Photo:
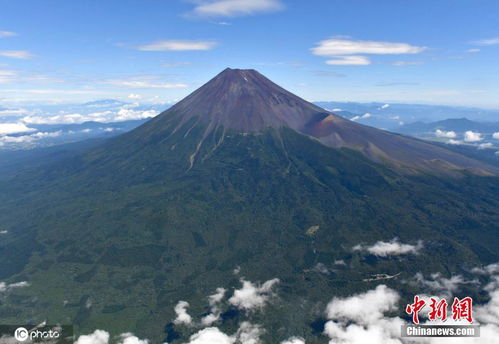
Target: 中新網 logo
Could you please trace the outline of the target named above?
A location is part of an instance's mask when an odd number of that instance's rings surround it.
[[[467,297],[460,299],[455,297],[451,306],[452,316],[452,320],[461,320],[463,319],[471,323],[473,322],[472,307],[472,297]],[[447,317],[448,302],[444,299],[439,299],[431,297],[430,307],[430,311],[428,314],[428,320],[433,321],[438,320],[445,321]],[[415,295],[413,303],[406,306],[406,313],[410,315],[412,314],[412,319],[414,324],[419,324],[419,312],[427,305],[426,301],[422,299],[417,295]]]
[[[412,315],[412,324],[408,324],[402,325],[402,337],[480,337],[480,325],[471,325],[473,322],[473,301],[471,297],[465,297],[461,299],[454,297],[453,301],[450,307],[447,300],[434,297],[430,297],[429,301],[424,300],[420,296],[416,295],[413,303],[407,305],[405,310],[407,314]],[[429,323],[420,324],[419,313],[428,305],[427,316]],[[452,320],[455,321],[451,324],[444,324],[448,317],[448,312],[451,313]],[[463,320],[462,324],[456,322]],[[437,322],[432,325],[431,322]]]

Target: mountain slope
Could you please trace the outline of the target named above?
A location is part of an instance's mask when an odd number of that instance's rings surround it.
[[[263,343],[277,343],[293,335],[304,337],[311,344],[324,342],[321,324],[326,303],[335,295],[345,295],[372,288],[373,283],[365,280],[379,273],[401,276],[382,282],[400,291],[408,301],[416,293],[430,293],[424,287],[407,284],[418,272],[468,275],[471,268],[499,260],[497,226],[499,219],[499,178],[462,173],[459,178],[430,173],[406,174],[392,164],[378,163],[361,149],[329,147],[320,140],[323,127],[311,125],[335,115],[317,116],[316,108],[269,85],[264,92],[245,85],[245,78],[220,82],[219,88],[235,90],[228,102],[236,104],[228,114],[221,105],[225,92],[215,90],[198,109],[196,98],[212,90],[211,86],[198,91],[176,106],[131,132],[112,139],[89,151],[31,171],[22,171],[8,181],[0,181],[0,230],[5,231],[0,242],[0,280],[10,283],[28,281],[31,286],[14,290],[1,300],[0,323],[48,322],[75,323],[77,333],[88,333],[100,327],[114,334],[133,332],[154,342],[186,343],[194,328],[170,323],[175,317],[173,309],[179,300],[189,301],[189,313],[197,320],[207,313],[206,297],[219,287],[227,288],[229,293],[240,287],[240,279],[263,282],[278,277],[278,297],[272,298],[267,312],[246,313],[224,305],[224,316],[216,325],[233,334],[239,321],[248,317],[268,330],[262,337]],[[382,258],[352,248],[360,244],[371,245],[380,240],[389,241],[396,237],[405,243],[416,245],[422,240],[422,254]],[[378,134],[399,141],[406,138],[339,121],[333,129],[344,135],[367,135],[361,138],[351,137],[351,142],[380,140]],[[484,298],[469,285],[462,290],[479,301]],[[290,120],[272,107],[293,112]],[[326,266],[328,273],[320,272],[319,266]],[[234,99],[249,92],[254,96]],[[253,108],[272,113],[254,113]],[[346,264],[339,267],[334,263],[341,260]]]
[[[407,173],[415,173],[422,171],[446,172],[465,169],[481,174],[494,174],[499,172],[496,168],[419,140],[398,135],[359,124],[335,115],[290,93],[253,70],[227,69],[221,73],[173,107],[161,114],[139,129],[135,135],[140,137],[167,136],[188,122],[195,126],[200,123],[207,126],[191,157],[192,166],[205,137],[220,128],[222,133],[230,129],[240,132],[258,132],[270,127],[277,128],[284,126],[313,137],[328,146],[336,148],[346,147],[360,151],[374,161],[387,163]],[[225,138],[223,133],[219,139]]]

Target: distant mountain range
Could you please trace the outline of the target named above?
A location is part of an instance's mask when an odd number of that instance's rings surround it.
[[[431,122],[443,120],[451,118],[467,118],[473,121],[484,122],[491,122],[496,121],[499,117],[499,110],[487,110],[478,108],[435,105],[411,104],[389,103],[380,103],[376,102],[372,103],[342,102],[316,102],[316,104],[328,110],[336,113],[347,112],[345,117],[353,118],[361,123],[381,128],[392,130],[404,126],[405,124],[417,122]]]
[[[466,118],[460,118],[456,119],[450,119],[434,122],[427,123],[419,122],[408,124],[394,130],[399,133],[437,142],[441,143],[449,149],[460,153],[495,165],[499,165],[499,122],[482,122],[472,121]]]
[[[397,129],[400,133],[418,136],[435,136],[435,132],[438,130],[449,131],[453,131],[461,134],[467,131],[472,131],[481,133],[489,136],[496,132],[499,132],[499,122],[479,122],[470,120],[466,118],[458,118],[454,119],[449,119],[433,122],[426,123],[418,121],[418,122],[407,124]]]

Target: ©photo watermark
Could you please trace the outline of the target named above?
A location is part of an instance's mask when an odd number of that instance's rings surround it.
[[[48,325],[44,324],[40,325],[28,325],[25,324],[21,325],[0,325],[0,344],[5,343],[15,343],[15,342],[27,344],[34,343],[70,344],[74,344],[74,333],[72,325]]]

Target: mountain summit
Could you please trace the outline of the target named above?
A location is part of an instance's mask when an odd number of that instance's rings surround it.
[[[325,111],[319,107],[307,102],[277,85],[255,70],[233,69],[227,68],[207,83],[170,109],[167,113],[175,113],[183,117],[180,126],[195,116],[202,123],[207,123],[210,130],[220,127],[228,129],[234,129],[241,132],[258,132],[270,127],[288,126],[295,129],[302,127],[313,115]]]
[[[332,148],[347,148],[359,151],[373,161],[389,165],[405,173],[435,172],[442,173],[454,172],[458,170],[467,170],[477,174],[489,175],[498,173],[496,168],[452,152],[443,148],[412,138],[406,137],[356,123],[338,116],[299,97],[279,86],[255,70],[249,69],[233,69],[227,68],[204,85],[175,105],[155,118],[143,127],[136,130],[136,135],[148,136],[152,134],[167,137],[186,125],[192,128],[202,128],[196,148],[189,157],[191,167],[195,162],[199,152],[208,136],[215,132],[221,131],[220,141],[230,131],[240,133],[258,133],[270,128],[279,128],[286,127],[315,139]]]

